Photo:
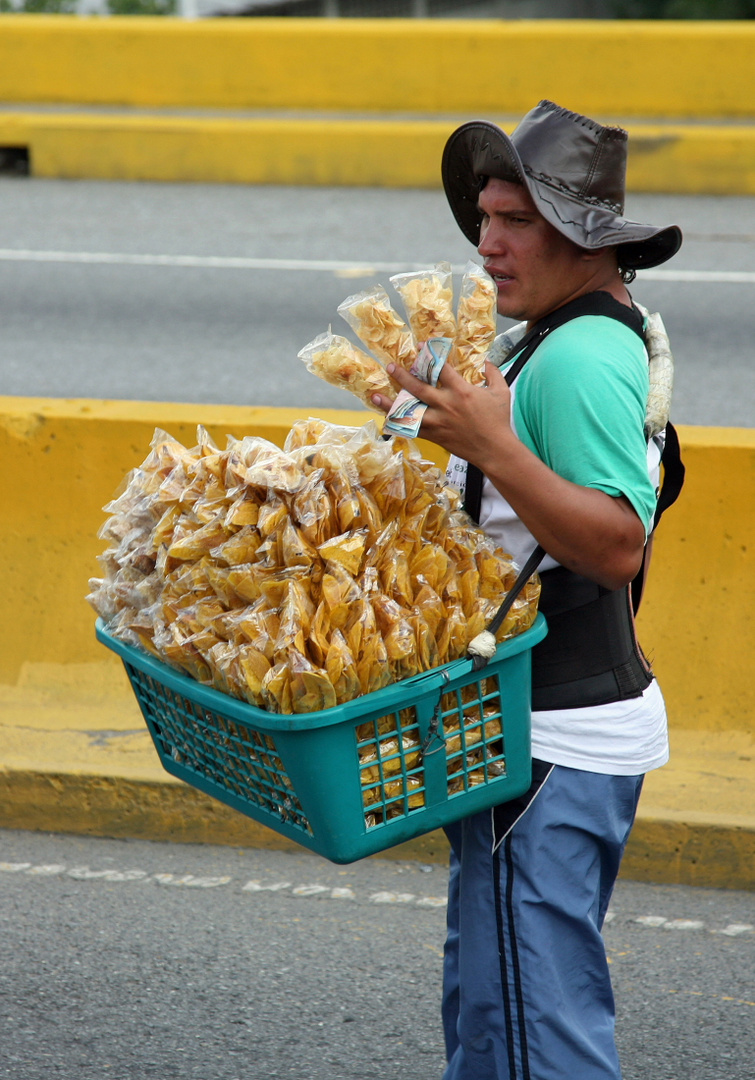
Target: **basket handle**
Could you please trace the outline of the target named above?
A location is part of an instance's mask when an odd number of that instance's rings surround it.
[[[448,670],[442,671],[443,681],[439,689],[438,699],[435,706],[427,734],[420,747],[419,754],[422,761],[427,757],[437,752],[444,747],[446,743],[445,736],[440,732],[441,716],[441,704],[444,691],[450,679]],[[430,749],[434,742],[438,743],[434,749]]]
[[[478,671],[484,668],[495,653],[496,647],[496,635],[510,609],[524,587],[535,571],[546,554],[544,549],[538,544],[533,551],[486,629],[476,636],[470,643],[468,647],[468,656],[472,657],[474,670]]]

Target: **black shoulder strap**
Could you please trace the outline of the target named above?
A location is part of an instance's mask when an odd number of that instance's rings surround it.
[[[673,424],[667,422],[665,429],[665,443],[661,459],[663,468],[663,479],[660,491],[652,528],[655,529],[659,522],[663,513],[677,500],[683,486],[685,477],[685,467],[681,459],[681,452],[678,434]]]
[[[650,534],[655,530],[664,512],[676,502],[683,486],[685,475],[685,467],[682,461],[678,434],[672,423],[668,422],[665,429],[665,443],[661,459],[663,473],[658,500]],[[643,593],[647,571],[647,545],[643,554],[641,567],[631,585],[631,595],[634,614],[638,612]]]
[[[618,320],[643,338],[643,320],[640,312],[621,303],[605,291],[597,291],[577,298],[552,312],[536,323],[516,345],[516,359],[505,374],[506,383],[511,386],[525,365],[542,341],[549,333],[573,319],[587,315],[602,315]],[[482,495],[483,475],[477,467],[468,464],[464,501],[464,509],[475,522],[479,522]]]

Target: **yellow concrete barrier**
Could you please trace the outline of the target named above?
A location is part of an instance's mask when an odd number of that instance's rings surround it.
[[[683,494],[661,523],[654,548],[649,589],[638,617],[640,639],[654,664],[668,704],[671,724],[681,728],[713,731],[738,730],[755,734],[755,681],[751,676],[755,647],[755,552],[752,539],[755,534],[755,430],[694,427],[678,428],[687,472]]]
[[[740,21],[719,22],[562,20],[558,21],[246,19],[186,20],[13,15],[0,17],[0,100],[107,105],[370,111],[408,113],[522,113],[545,96],[590,115],[742,118],[755,116],[755,82],[752,78],[755,25]]]
[[[198,422],[223,444],[226,435],[259,434],[280,445],[294,420],[308,414],[306,409],[260,409],[219,406],[0,398],[0,458],[3,462],[2,515],[0,519],[0,563],[4,583],[0,599],[0,682],[15,684],[24,665],[89,663],[104,656],[93,635],[94,615],[84,601],[88,578],[99,573],[96,557],[104,548],[96,534],[105,517],[102,508],[127,472],[146,457],[154,429],[161,426],[192,446]],[[753,535],[755,531],[755,432],[747,429],[685,428],[680,429],[689,478],[682,498],[664,520],[655,547],[650,585],[640,615],[641,640],[654,662],[667,698],[672,723],[684,728],[754,730],[755,684],[751,677],[755,599]],[[317,414],[340,423],[364,423],[370,413],[320,409]],[[442,462],[440,450],[424,443],[424,451]]]
[[[281,445],[293,421],[309,414],[307,409],[264,409],[134,402],[0,398],[0,458],[3,462],[0,531],[0,827],[270,847],[292,847],[289,841],[172,779],[161,769],[120,662],[95,641],[93,612],[85,601],[88,577],[100,575],[96,558],[104,546],[96,534],[105,517],[102,509],[129,469],[143,461],[156,426],[192,445],[199,422],[222,444],[226,435],[259,434]],[[755,580],[751,539],[755,528],[755,430],[682,427],[680,433],[688,479],[681,500],[664,519],[654,550],[650,583],[640,615],[640,638],[663,685],[671,720],[672,762],[649,775],[622,873],[635,879],[735,888],[755,888],[755,811],[752,798],[752,762],[755,758],[755,688],[751,676]],[[449,849],[437,831],[388,853],[396,857],[444,861]],[[370,415],[363,411],[317,410],[318,415],[337,423],[362,424]],[[428,443],[422,450],[442,465],[444,454]]]

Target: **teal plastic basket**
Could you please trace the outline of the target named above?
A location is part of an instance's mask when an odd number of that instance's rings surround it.
[[[531,713],[531,648],[546,635],[546,623],[540,613],[530,630],[500,645],[488,665],[478,673],[469,659],[458,660],[331,709],[305,714],[282,715],[266,712],[200,684],[145,653],[112,637],[98,619],[97,638],[121,657],[161,761],[168,773],[334,862],[347,864],[523,794],[531,783],[530,717]]]

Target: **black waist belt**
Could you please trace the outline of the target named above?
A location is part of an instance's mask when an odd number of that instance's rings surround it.
[[[548,635],[532,650],[532,710],[560,709],[585,707],[639,697],[652,680],[652,672],[637,642],[628,588],[610,591],[565,568],[559,567],[541,573],[542,588],[539,607],[548,622]]]

